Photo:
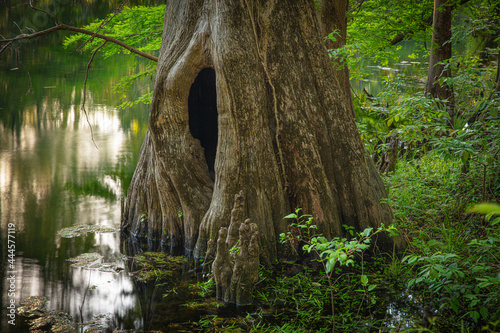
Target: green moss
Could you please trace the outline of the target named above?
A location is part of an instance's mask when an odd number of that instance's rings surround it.
[[[204,310],[215,309],[219,307],[219,303],[213,298],[212,298],[200,301],[199,301],[188,302],[188,303],[181,305],[191,310]]]
[[[142,282],[153,282],[160,283],[171,282],[171,280],[180,278],[180,276],[182,269],[182,265],[186,260],[184,257],[180,256],[179,257],[171,256],[161,252],[146,252],[133,257],[133,263],[138,269],[130,274]]]

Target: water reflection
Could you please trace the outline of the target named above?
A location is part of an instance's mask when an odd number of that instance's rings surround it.
[[[390,59],[386,65],[382,66],[373,62],[366,60],[358,66],[362,68],[366,67],[365,74],[363,79],[351,79],[351,84],[356,94],[365,93],[375,96],[384,90],[385,83],[384,78],[394,79],[401,75],[405,76],[407,81],[412,85],[403,88],[410,90],[423,88],[425,84],[426,72],[428,64],[425,60],[422,43],[411,41],[404,41],[399,44],[403,47],[397,51],[399,59]]]
[[[69,240],[55,235],[63,227],[85,224],[119,227],[120,213],[119,197],[126,192],[147,127],[147,107],[138,105],[132,110],[118,111],[115,106],[119,103],[112,91],[112,83],[128,73],[135,64],[125,57],[97,61],[89,79],[86,100],[89,122],[92,126],[93,138],[86,118],[81,109],[84,76],[88,55],[75,54],[42,42],[34,48],[24,49],[14,56],[5,56],[0,61],[0,175],[0,216],[2,243],[0,262],[2,266],[0,276],[1,280],[2,310],[1,331],[26,332],[19,317],[16,326],[8,325],[5,312],[10,300],[8,296],[9,283],[5,278],[6,271],[15,271],[16,281],[15,301],[18,307],[21,300],[33,295],[50,297],[48,308],[69,312],[77,322],[86,321],[101,313],[108,313],[114,327],[139,329],[143,326],[139,303],[119,249],[119,237],[118,233],[87,234]],[[103,262],[115,264],[124,269],[116,273],[71,267],[68,259],[87,252],[96,252],[103,255]],[[14,270],[8,269],[6,237],[9,222],[15,225],[16,258]]]

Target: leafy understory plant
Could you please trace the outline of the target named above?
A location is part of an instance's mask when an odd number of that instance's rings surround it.
[[[334,286],[342,275],[338,276],[334,281],[334,273],[336,267],[353,265],[355,263],[353,257],[355,253],[361,253],[370,247],[371,239],[374,235],[384,231],[388,232],[392,235],[395,235],[397,231],[393,225],[386,227],[382,224],[376,231],[372,228],[367,228],[354,237],[354,228],[344,225],[346,229],[352,237],[352,239],[336,237],[330,240],[320,234],[314,234],[314,230],[317,229],[312,215],[301,213],[302,208],[296,208],[295,212],[284,217],[284,219],[293,219],[294,221],[291,225],[293,231],[280,234],[280,240],[282,244],[288,242],[295,247],[300,243],[304,243],[302,250],[315,255],[317,261],[321,263],[327,280],[330,293],[332,316],[333,321],[332,328],[333,333],[335,329]],[[371,292],[378,286],[373,284],[369,284],[368,275],[360,274],[360,282],[365,292]]]
[[[493,203],[482,203],[469,208],[466,212],[485,214],[485,219],[490,225],[486,227],[492,229],[488,237],[471,239],[465,246],[465,250],[462,254],[437,252],[430,255],[420,255],[414,254],[405,256],[402,261],[418,267],[417,277],[409,280],[407,284],[408,288],[422,287],[433,295],[436,304],[440,304],[438,310],[448,310],[457,315],[461,315],[460,319],[468,317],[478,324],[481,319],[485,324],[492,318],[497,318],[500,314],[499,302],[500,286],[500,259],[499,255],[500,235],[500,205]]]

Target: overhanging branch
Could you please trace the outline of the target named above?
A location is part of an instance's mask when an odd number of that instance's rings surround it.
[[[30,4],[31,8],[35,10],[40,11],[48,15],[56,21],[56,25],[48,29],[30,34],[22,34],[10,39],[6,39],[0,40],[0,45],[7,44],[0,49],[0,54],[2,54],[5,50],[9,46],[16,41],[35,38],[61,30],[71,31],[87,35],[104,40],[104,41],[113,43],[122,47],[131,52],[148,59],[157,62],[158,58],[137,49],[115,38],[97,33],[84,29],[64,24],[52,14],[38,8],[34,7]]]

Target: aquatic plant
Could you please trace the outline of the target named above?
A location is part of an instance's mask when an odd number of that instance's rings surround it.
[[[94,225],[78,225],[64,228],[58,231],[57,235],[64,238],[71,238],[78,237],[85,233],[91,232],[92,233],[109,233],[118,231],[116,228]]]
[[[182,256],[172,256],[162,252],[146,252],[135,256],[132,260],[132,263],[135,270],[129,274],[141,282],[153,282],[156,284],[164,284],[180,278],[183,263],[188,260]]]

